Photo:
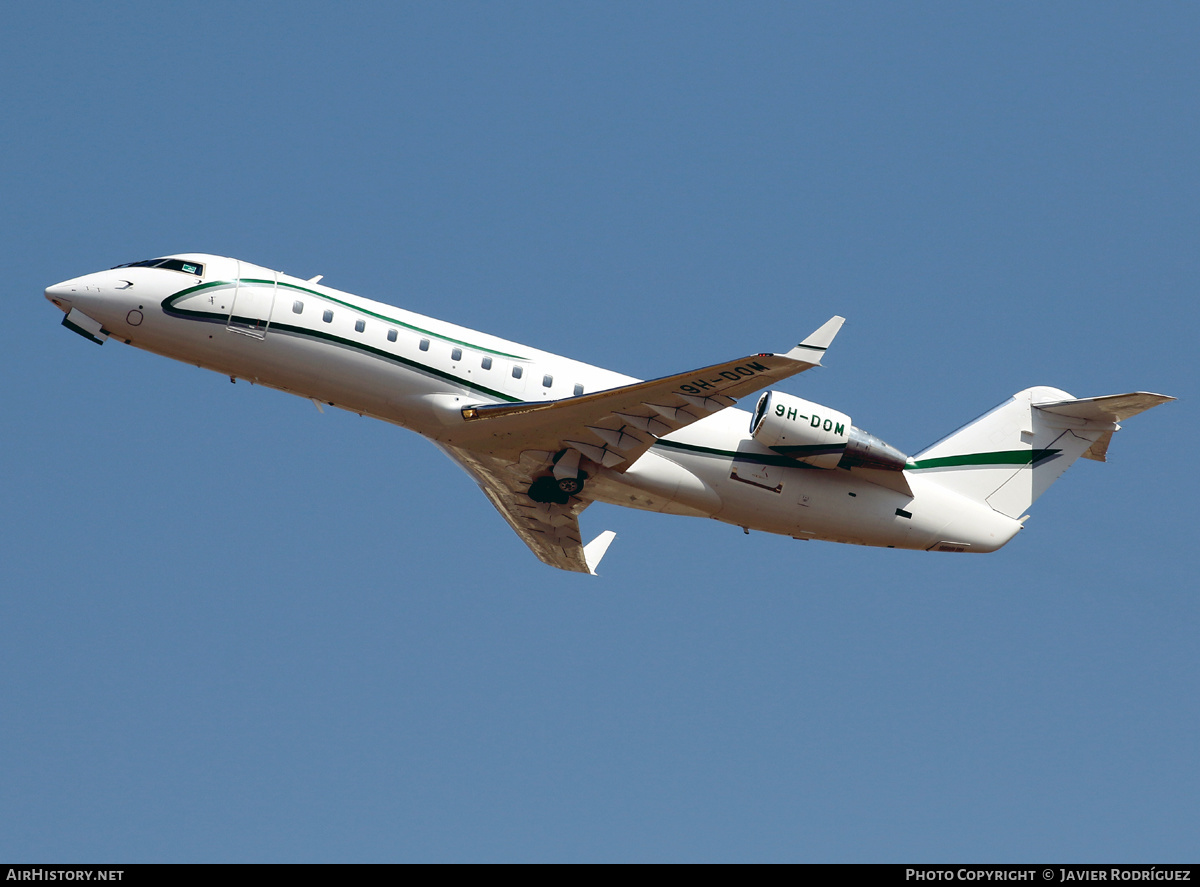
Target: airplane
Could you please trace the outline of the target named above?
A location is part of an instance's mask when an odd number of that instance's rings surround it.
[[[428,437],[475,481],[499,513],[539,559],[557,569],[593,574],[616,534],[606,530],[584,545],[578,517],[593,501],[676,515],[712,518],[732,525],[802,539],[946,552],[993,552],[1023,529],[1029,506],[1079,457],[1102,461],[1120,421],[1175,398],[1143,391],[1080,399],[1053,387],[1029,387],[912,457],[853,424],[847,414],[775,389],[782,380],[820,365],[844,320],[835,315],[786,353],[759,353],[645,381],[333,289],[316,277],[305,280],[230,257],[185,253],[121,265],[47,287],[44,296],[64,313],[63,326],[98,344],[111,339],[230,376],[399,425]],[[760,393],[751,412],[734,408],[735,401]]]

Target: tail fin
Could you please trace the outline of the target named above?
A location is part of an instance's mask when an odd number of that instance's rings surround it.
[[[938,484],[977,501],[987,502],[994,510],[1014,519],[1020,519],[1031,504],[1080,456],[1103,462],[1112,434],[1120,428],[1118,422],[1174,398],[1145,392],[1077,399],[1056,388],[1036,387],[1025,390],[915,456],[906,470],[919,472]]]

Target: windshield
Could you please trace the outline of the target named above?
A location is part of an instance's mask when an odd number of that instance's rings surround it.
[[[199,263],[191,262],[173,258],[159,258],[115,265],[113,269],[137,267],[153,267],[176,271],[199,276],[203,276],[204,265]]]

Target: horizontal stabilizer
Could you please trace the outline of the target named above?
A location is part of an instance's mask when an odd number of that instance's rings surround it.
[[[1108,422],[1117,423],[1163,403],[1176,400],[1172,397],[1148,392],[1134,392],[1132,393],[1040,403],[1035,402],[1033,406],[1042,411],[1089,421]]]
[[[1119,422],[1163,403],[1176,399],[1172,397],[1148,392],[1135,392],[1124,394],[1066,400],[1057,400],[1044,403],[1034,402],[1033,406],[1041,413],[1064,417],[1084,423],[1084,427],[1103,426],[1105,430],[1082,455],[1083,458],[1104,463],[1113,432],[1119,428]]]

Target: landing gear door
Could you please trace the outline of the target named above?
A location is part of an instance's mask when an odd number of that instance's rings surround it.
[[[237,277],[234,281],[234,287],[227,324],[227,330],[261,340],[265,337],[270,324],[278,287],[278,272],[273,272],[273,279],[267,280],[242,277],[239,261]]]

